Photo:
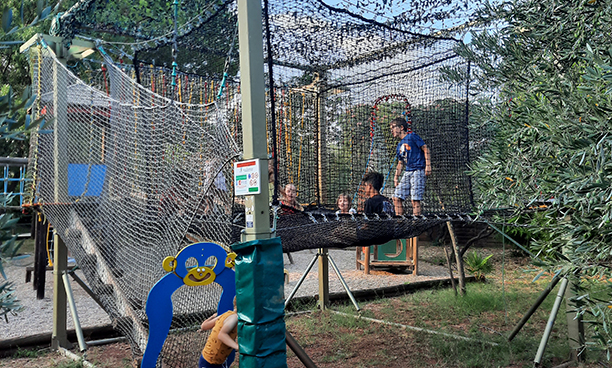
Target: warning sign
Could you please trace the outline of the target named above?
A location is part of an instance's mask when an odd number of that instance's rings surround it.
[[[234,163],[234,179],[235,195],[253,195],[261,193],[260,166],[259,158],[251,160]]]

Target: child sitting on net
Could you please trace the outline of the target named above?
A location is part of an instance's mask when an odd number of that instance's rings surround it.
[[[234,359],[235,353],[239,347],[235,340],[237,336],[237,326],[236,299],[234,296],[234,310],[226,312],[219,316],[216,313],[203,322],[199,331],[201,332],[212,329],[205,346],[201,354],[199,361],[199,368],[226,368],[230,367]]]
[[[292,208],[286,212],[293,213],[297,211],[304,211],[304,209],[298,201],[297,198],[297,187],[293,184],[287,184],[284,188],[282,193],[282,197],[281,204],[287,207]]]
[[[346,194],[342,193],[338,196],[337,201],[337,205],[338,209],[335,214],[355,214],[356,210],[350,206],[353,204],[351,198]]]
[[[363,176],[362,183],[365,196],[367,199],[364,204],[364,212],[367,214],[386,214],[390,216],[395,216],[394,206],[388,198],[380,194],[380,191],[384,182],[384,178],[381,173],[370,171]]]

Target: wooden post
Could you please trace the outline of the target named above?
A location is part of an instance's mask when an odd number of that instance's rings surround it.
[[[48,224],[40,212],[34,212],[35,222],[35,260],[33,284],[34,289],[37,291],[37,299],[44,299],[46,278],[46,273],[48,262],[47,248]]]
[[[328,249],[324,248],[318,248],[319,255],[318,260],[318,268],[319,290],[319,301],[318,303],[321,310],[325,310],[329,304],[329,270]]]
[[[465,280],[465,275],[463,267],[463,262],[462,258],[460,254],[454,229],[450,221],[446,222],[450,237],[457,264],[457,268],[459,281],[459,291],[461,295],[464,295],[466,291]]]
[[[67,145],[65,128],[67,124],[68,99],[67,86],[68,81],[67,72],[64,67],[68,56],[78,59],[86,56],[85,51],[90,52],[96,46],[91,42],[73,39],[69,49],[64,48],[63,38],[40,34],[36,34],[20,46],[20,53],[25,52],[38,43],[45,45],[46,51],[56,56],[61,65],[53,62],[53,112],[54,116],[53,129],[53,153],[54,165],[53,169],[54,181],[54,199],[55,205],[62,203],[68,203],[67,158]],[[71,345],[67,338],[66,324],[67,316],[67,298],[62,277],[67,268],[67,250],[65,244],[54,230],[54,263],[53,278],[54,282],[53,315],[52,348],[56,350],[61,347],[69,349]],[[39,73],[44,72],[39,65]]]
[[[413,275],[416,276],[418,275],[418,237],[414,237],[407,240],[407,243],[410,242],[411,251],[413,266]],[[408,258],[408,251],[407,249],[406,255]]]

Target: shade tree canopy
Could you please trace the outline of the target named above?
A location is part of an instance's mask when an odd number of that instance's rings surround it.
[[[484,154],[471,167],[479,195],[478,200],[482,209],[509,208],[514,210],[513,222],[526,225],[533,240],[531,246],[546,269],[556,273],[572,276],[578,281],[586,275],[608,279],[611,275],[610,262],[612,248],[612,64],[612,1],[589,0],[570,2],[556,0],[504,2],[486,7],[480,14],[480,21],[487,26],[480,32],[474,32],[471,44],[458,46],[458,52],[473,63],[473,91],[480,92],[481,99],[472,107],[472,124],[486,127],[494,136]],[[612,296],[606,288],[607,295],[596,297],[585,291],[578,305],[580,312],[595,314],[600,322],[609,317],[608,303]],[[596,338],[606,350],[610,347],[610,336],[606,328]]]

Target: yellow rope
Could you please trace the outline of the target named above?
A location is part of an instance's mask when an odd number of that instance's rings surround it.
[[[183,132],[182,141],[183,145],[185,145],[186,137],[186,126],[185,128],[186,113],[185,115],[186,106],[183,106],[183,110],[185,117],[184,115],[183,122]],[[181,84],[181,79],[179,76],[178,80],[179,92],[179,102],[182,102],[181,91],[182,91]]]
[[[214,100],[214,91],[215,93],[214,81],[211,81],[211,85],[209,99],[208,97],[207,103],[212,103]]]
[[[182,92],[181,79],[179,76],[178,81],[178,94],[179,102],[182,103]]]
[[[203,104],[204,98],[204,92],[205,94],[204,88],[204,84],[201,77],[200,78],[199,84],[200,104],[200,118],[201,126],[203,126],[203,108],[204,102]]]
[[[150,74],[151,84],[150,82],[152,92],[155,92],[155,80],[154,67],[151,63],[150,68]],[[151,101],[153,105],[154,99],[154,94],[151,94]]]
[[[33,142],[32,146],[34,150],[32,153],[34,160],[34,164],[32,176],[32,181],[30,189],[31,195],[25,201],[29,201],[29,205],[32,205],[35,197],[38,177],[37,175],[38,167],[38,140],[39,136],[36,131],[33,135]],[[40,106],[42,87],[41,67],[42,63],[42,45],[39,43],[37,47],[37,61],[38,65],[37,70],[37,87],[35,116],[30,118],[34,121],[40,118]],[[36,130],[40,129],[40,127]]]
[[[303,139],[303,134],[301,134],[300,135],[300,143],[298,161],[298,171],[297,184],[296,188],[299,193],[299,189],[301,174],[301,166]],[[306,100],[305,95],[306,94],[302,92],[302,110],[301,129],[302,133],[303,133],[304,124],[305,106]]]
[[[204,85],[202,82],[202,78],[200,78],[200,114],[201,126],[203,126],[203,114],[204,96],[205,92]]]
[[[46,245],[45,243],[48,259],[48,265],[51,267],[53,267],[53,261],[50,253],[49,244],[49,243],[50,223],[47,223],[46,240]],[[41,215],[39,212],[39,216]]]
[[[191,104],[193,95],[193,80],[192,83],[188,85],[189,87],[189,94],[188,103]]]
[[[285,133],[285,142],[287,149],[288,159],[289,183],[293,183],[292,167],[291,144],[290,146],[291,138],[291,133],[290,128],[291,130],[292,110],[292,99],[290,94],[289,96],[289,107],[288,112],[289,118],[287,119],[288,123],[288,129],[286,126]]]

